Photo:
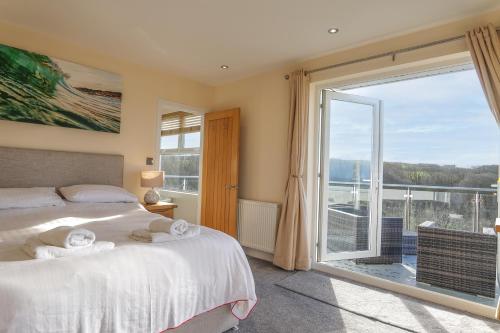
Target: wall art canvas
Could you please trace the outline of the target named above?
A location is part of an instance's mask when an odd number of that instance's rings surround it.
[[[7,120],[115,133],[120,133],[120,125],[122,90],[122,84],[121,77],[116,74],[4,45],[0,44],[0,120]]]

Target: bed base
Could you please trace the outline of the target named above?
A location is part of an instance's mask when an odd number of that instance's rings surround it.
[[[204,313],[193,318],[178,328],[166,330],[165,333],[220,333],[232,330],[229,332],[237,331],[238,329],[239,320],[232,314],[230,305],[225,305],[211,311]]]

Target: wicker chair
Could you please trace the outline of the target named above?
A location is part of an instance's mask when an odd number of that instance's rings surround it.
[[[328,248],[331,252],[368,250],[368,239],[369,219],[366,207],[359,209],[354,209],[348,206],[337,205],[328,210]],[[385,217],[382,219],[381,242],[381,255],[377,257],[364,258],[354,260],[358,264],[389,264],[402,262],[402,237],[403,219],[399,217]]]
[[[434,227],[434,222],[424,222],[418,227],[417,254],[417,270],[416,281],[473,294],[494,298],[495,294],[497,237],[493,235],[463,231],[451,230]]]
[[[385,264],[402,263],[402,253],[403,219],[399,217],[383,217],[382,221],[381,240],[381,255],[376,257],[364,258],[355,260],[355,264]]]

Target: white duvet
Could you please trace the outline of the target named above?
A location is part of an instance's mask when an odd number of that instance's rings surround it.
[[[235,239],[220,232],[202,227],[200,236],[161,244],[147,244],[129,240],[128,235],[134,229],[147,228],[150,221],[158,216],[145,211],[139,204],[81,204],[69,203],[64,207],[0,210],[0,332],[157,332],[176,327],[195,316],[225,304],[233,304],[233,314],[240,319],[246,318],[256,302],[253,277],[246,258],[240,246]],[[95,232],[98,240],[116,242],[116,249],[88,256],[32,260],[19,249],[27,237],[60,225],[79,225]]]

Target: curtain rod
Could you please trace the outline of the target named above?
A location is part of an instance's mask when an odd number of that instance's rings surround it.
[[[335,68],[363,62],[386,57],[391,56],[393,61],[395,61],[396,55],[403,53],[410,52],[416,50],[433,46],[447,43],[458,40],[465,39],[465,35],[466,34],[452,37],[418,45],[386,52],[366,57],[344,62],[340,63],[317,68],[304,71],[305,75]],[[290,78],[288,74],[283,77],[287,80]],[[497,27],[495,31],[500,32],[500,27]]]

